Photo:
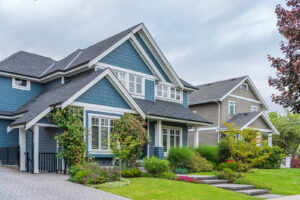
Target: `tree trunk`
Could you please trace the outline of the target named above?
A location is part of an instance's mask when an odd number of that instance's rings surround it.
[[[120,158],[119,159],[119,181],[121,181],[121,172],[122,168],[121,170],[122,166],[122,162]]]

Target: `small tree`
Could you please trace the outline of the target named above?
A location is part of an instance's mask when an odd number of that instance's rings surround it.
[[[258,132],[253,129],[247,129],[241,130],[237,127],[234,127],[233,124],[224,123],[227,128],[227,130],[223,132],[227,137],[227,142],[230,152],[232,158],[236,163],[238,168],[239,174],[241,177],[243,171],[247,171],[246,172],[259,163],[265,159],[269,157],[269,153],[267,153],[263,152],[263,148],[262,147],[258,145],[260,138],[257,137],[257,133]]]
[[[274,125],[280,133],[279,135],[274,135],[273,139],[273,143],[278,146],[285,150],[286,155],[287,154],[292,154],[293,157],[297,155],[297,150],[299,149],[300,141],[300,114],[293,114],[289,112],[287,112],[285,116],[274,112],[270,112],[269,115],[270,120]]]
[[[126,113],[119,119],[114,122],[114,127],[110,135],[110,139],[109,144],[113,154],[119,159],[119,166],[121,171],[122,160],[125,162],[126,166],[132,167],[136,167],[136,162],[140,157],[142,155],[142,151],[145,144],[149,142],[149,139],[147,135],[147,132],[143,126],[144,125],[143,121],[134,116],[130,114]]]
[[[64,159],[66,166],[69,167],[79,164],[83,164],[86,150],[86,144],[84,140],[83,114],[82,109],[73,107],[68,107],[63,110],[59,108],[52,112],[47,115],[47,118],[52,120],[56,124],[63,130],[63,133],[59,134],[55,137],[58,141],[62,148],[62,150],[58,153],[57,158]]]

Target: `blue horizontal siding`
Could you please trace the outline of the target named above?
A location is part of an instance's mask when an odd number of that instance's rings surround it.
[[[86,92],[78,98],[77,97],[76,101],[86,103],[109,106],[113,107],[117,107],[121,108],[130,109],[130,107],[120,94],[114,87],[107,78],[104,78],[101,80]]]
[[[4,77],[0,77],[0,97],[1,95],[0,102],[0,110],[7,111],[15,111],[19,108],[24,104],[43,91],[44,87],[43,85],[39,83],[31,82],[31,90],[27,91],[28,90],[23,90],[12,88],[12,78]]]
[[[18,129],[14,129],[8,133],[7,134],[7,129],[8,125],[12,123],[14,121],[6,120],[2,120],[1,118],[0,123],[0,148],[3,147],[13,147],[18,146],[19,142],[18,137],[19,132]]]
[[[155,88],[154,90],[155,85],[154,81],[146,80],[145,81],[145,99],[150,101],[154,101],[155,99]]]
[[[163,69],[156,59],[147,46],[143,40],[137,32],[135,35],[135,36],[137,40],[138,40],[140,44],[143,48],[154,64],[165,79],[167,82],[171,83],[171,81],[167,75],[164,71]]]
[[[61,131],[57,128],[41,127],[39,129],[39,152],[42,153],[56,153],[57,151],[57,143],[55,139],[55,136]]]
[[[187,91],[183,91],[183,106],[187,108],[188,108],[188,92]]]
[[[100,62],[121,67],[127,69],[133,70],[139,72],[145,73],[146,74],[153,75],[153,74],[130,42],[130,41],[127,40],[121,45],[116,49],[100,60]]]

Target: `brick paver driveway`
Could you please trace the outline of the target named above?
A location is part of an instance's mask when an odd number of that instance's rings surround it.
[[[128,200],[128,199],[109,193],[67,181],[68,176],[64,175],[56,174],[31,174],[0,166],[0,200]]]

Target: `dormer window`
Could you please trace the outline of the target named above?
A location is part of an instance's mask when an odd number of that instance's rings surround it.
[[[177,100],[181,100],[181,90],[176,88],[171,88],[171,99]]]
[[[158,84],[156,88],[156,96],[159,98],[168,99],[177,101],[181,101],[182,97],[182,90],[173,87],[169,85],[163,84]]]
[[[16,89],[26,90],[30,90],[30,81],[22,79],[17,78],[13,78],[12,81],[12,87]]]
[[[244,83],[240,85],[240,89],[243,90],[248,90],[248,84]]]
[[[157,96],[159,97],[168,98],[169,94],[168,96],[168,86],[166,85],[160,84],[158,85],[157,86]]]

